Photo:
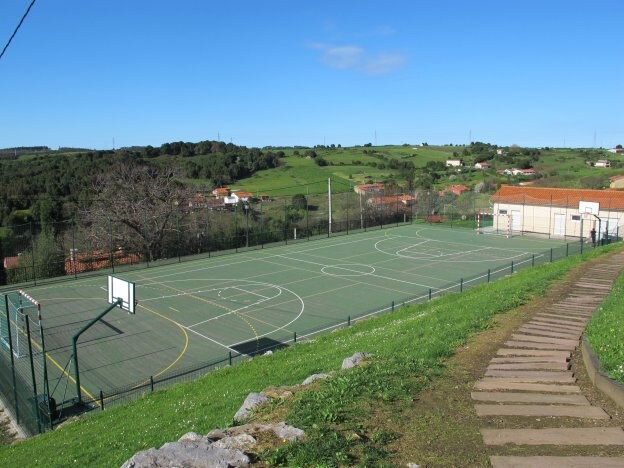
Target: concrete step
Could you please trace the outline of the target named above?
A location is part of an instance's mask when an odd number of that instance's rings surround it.
[[[507,357],[495,357],[490,360],[491,364],[518,363],[559,363],[564,364],[568,362],[568,358],[566,357],[535,356],[509,356]]]
[[[539,350],[520,349],[510,348],[501,348],[497,350],[497,356],[521,356],[544,357],[553,357],[569,359],[571,358],[571,352],[567,351]]]
[[[535,417],[566,417],[592,419],[610,419],[610,417],[602,408],[594,406],[547,405],[515,404],[475,404],[474,406],[477,416],[483,417],[492,416],[512,416]]]
[[[552,456],[529,456],[525,457],[517,456],[491,456],[490,460],[493,468],[599,468],[624,468],[624,458],[607,457],[575,456],[564,457]]]
[[[591,405],[584,395],[576,394],[563,394],[541,393],[505,392],[472,392],[470,397],[474,400],[491,402],[506,403],[560,404],[575,405]]]
[[[486,445],[503,445],[507,444],[524,445],[559,445],[563,446],[576,445],[611,445],[624,446],[624,431],[618,427],[598,427],[594,428],[557,428],[535,429],[480,429]]]
[[[555,370],[559,370],[563,371],[567,370],[571,367],[568,362],[526,362],[522,363],[491,363],[486,370]]]
[[[529,325],[525,325],[516,330],[519,332],[532,335],[566,339],[578,340],[582,334],[580,332],[576,332],[568,331],[564,332],[560,331],[547,330],[542,327],[538,327]]]
[[[505,346],[509,347],[526,348],[548,350],[553,350],[574,351],[578,345],[566,345],[547,343],[539,343],[527,341],[516,341],[512,340],[504,343]]]
[[[565,375],[562,371],[557,373],[553,373],[557,375],[547,377],[543,376],[536,377],[532,376],[511,376],[513,377],[501,376],[483,377],[480,381],[514,382],[537,383],[569,384],[575,384],[576,380],[573,376]]]
[[[485,379],[475,382],[475,390],[492,391],[508,390],[513,391],[525,391],[557,393],[581,393],[580,387],[573,385],[567,385],[552,383],[526,382],[516,381],[518,382],[508,381],[504,379]]]
[[[523,377],[546,378],[551,378],[557,376],[569,377],[573,377],[572,372],[562,371],[554,371],[532,370],[486,370],[485,376],[490,377]]]
[[[510,337],[514,340],[522,342],[531,342],[562,345],[573,346],[578,346],[578,340],[556,338],[546,337],[541,337],[519,333],[515,333]]]
[[[547,312],[543,312],[533,317],[536,319],[557,320],[562,322],[560,323],[565,323],[582,326],[586,324],[590,320],[585,317],[572,316],[558,313]]]
[[[577,331],[582,333],[586,327],[583,325],[576,325],[564,320],[550,319],[540,318],[536,318],[527,323],[527,325],[538,327],[548,328],[554,330],[564,330]]]

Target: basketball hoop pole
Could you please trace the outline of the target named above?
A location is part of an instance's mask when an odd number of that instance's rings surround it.
[[[80,380],[78,359],[77,350],[77,341],[81,334],[90,328],[107,314],[115,308],[121,306],[123,302],[122,298],[118,298],[112,304],[84,327],[72,337],[72,350],[74,361],[74,367],[77,396],[77,403],[82,405],[82,398]]]

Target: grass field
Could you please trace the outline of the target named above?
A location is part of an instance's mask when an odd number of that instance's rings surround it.
[[[310,332],[368,314],[386,310],[419,297],[423,298],[485,282],[487,269],[491,270],[492,278],[508,275],[523,262],[548,262],[548,248],[559,246],[561,242],[530,238],[510,238],[476,235],[472,230],[440,228],[436,226],[409,225],[401,227],[332,238],[181,263],[122,274],[122,278],[136,283],[137,313],[133,316],[116,309],[81,336],[79,346],[82,392],[90,398],[96,398],[100,391],[133,384],[233,354],[253,355],[268,347],[292,341],[296,333],[301,338]],[[44,319],[49,371],[57,400],[62,402],[73,391],[70,361],[72,336],[106,308],[106,278],[100,277],[31,288],[27,292],[44,305]]]

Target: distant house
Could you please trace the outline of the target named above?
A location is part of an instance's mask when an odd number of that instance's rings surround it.
[[[446,166],[449,167],[461,167],[464,165],[464,161],[461,159],[448,159],[446,162]]]
[[[609,168],[611,165],[609,160],[598,160],[594,165],[594,167],[601,168]]]
[[[404,212],[405,207],[411,206],[414,203],[415,199],[412,195],[397,194],[399,195],[387,196],[376,197],[370,198],[367,202],[368,204],[378,208],[392,208],[399,209]]]
[[[624,148],[620,147],[618,147],[607,150],[611,153],[620,154],[624,154]]]
[[[509,168],[511,169],[506,169],[502,172],[506,175],[521,176],[532,176],[536,174],[536,171],[533,169],[527,169]]]
[[[230,189],[226,187],[221,187],[213,190],[212,193],[215,197],[221,198],[224,197],[229,196],[230,192]]]
[[[508,154],[508,152],[506,150],[502,149],[497,149],[496,152],[497,155],[504,156]]]
[[[188,208],[192,210],[206,208],[207,206],[207,202],[206,197],[202,194],[196,194],[189,199],[188,204]]]
[[[253,195],[251,192],[237,191],[232,191],[229,196],[223,197],[225,205],[229,205],[238,204],[240,201],[245,203],[249,201],[249,199],[253,197]]]
[[[491,164],[490,166],[487,162],[477,162],[474,167],[477,169],[486,170],[491,168]]]
[[[381,183],[375,183],[371,184],[362,184],[354,186],[354,191],[359,194],[379,193],[383,193],[385,190],[385,184]]]
[[[21,255],[16,256],[4,257],[4,259],[3,264],[5,269],[11,268],[15,268],[19,266],[20,259]]]
[[[452,185],[446,186],[442,192],[443,193],[451,193],[457,196],[458,196],[465,192],[470,190],[467,186],[460,184],[458,185]]]

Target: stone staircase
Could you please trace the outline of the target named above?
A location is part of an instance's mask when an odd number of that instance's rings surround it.
[[[476,412],[485,421],[481,431],[493,468],[549,467],[624,467],[624,430],[610,421],[610,415],[599,406],[592,406],[577,384],[570,362],[574,350],[579,346],[581,336],[590,317],[610,291],[614,280],[624,267],[624,254],[616,254],[605,261],[589,268],[575,283],[574,292],[535,316],[517,330],[491,360],[483,378],[475,383],[474,390],[471,394]]]

